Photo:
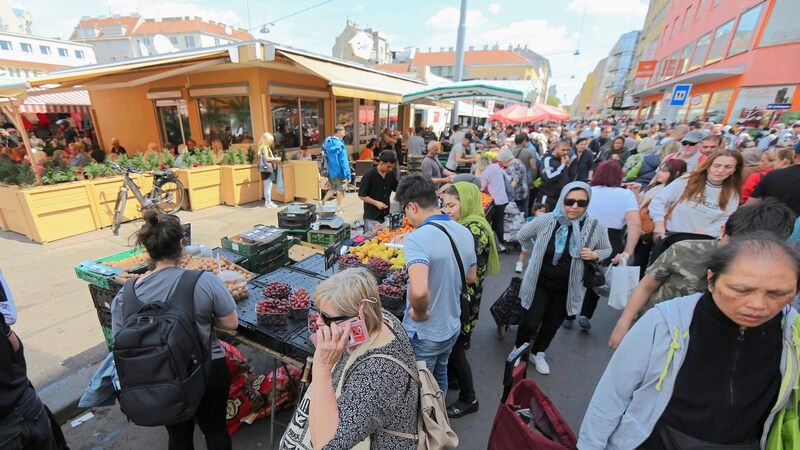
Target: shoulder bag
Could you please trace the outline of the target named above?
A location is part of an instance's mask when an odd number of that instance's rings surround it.
[[[583,260],[584,267],[583,284],[585,288],[590,289],[602,286],[606,283],[605,275],[598,261],[591,261]],[[588,236],[590,240],[598,223],[597,219],[593,219]]]
[[[263,173],[271,173],[274,171],[273,166],[271,162],[267,161],[264,155],[264,151],[260,152],[258,166],[258,170]]]
[[[446,234],[451,244],[452,248],[458,267],[462,283],[460,298],[460,304],[461,310],[460,317],[462,325],[469,322],[471,317],[470,299],[467,293],[467,285],[463,263],[455,243],[450,235],[445,228],[440,225],[433,222],[427,223],[437,228]]]

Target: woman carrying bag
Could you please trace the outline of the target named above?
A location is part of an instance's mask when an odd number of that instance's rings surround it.
[[[539,373],[546,375],[550,372],[544,353],[565,318],[580,312],[585,294],[584,279],[585,264],[592,261],[596,262],[609,258],[612,250],[606,226],[586,214],[592,191],[588,184],[581,182],[570,182],[562,190],[554,211],[541,215],[525,225],[518,233],[518,239],[524,248],[532,248],[531,257],[524,276],[519,295],[524,312],[517,335],[515,346],[518,348],[535,336],[530,358]]]
[[[265,207],[270,208],[278,208],[271,198],[271,192],[275,170],[275,165],[280,163],[280,158],[276,158],[273,153],[272,149],[275,143],[275,137],[269,132],[263,134],[259,142],[258,149],[258,166],[264,185],[264,189]]]

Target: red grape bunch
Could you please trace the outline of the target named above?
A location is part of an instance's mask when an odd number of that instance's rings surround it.
[[[315,311],[313,311],[309,314],[308,319],[308,324],[309,332],[312,333],[316,333],[318,329],[317,318],[319,317],[319,313]]]
[[[261,314],[282,314],[287,313],[289,306],[289,302],[284,299],[266,298],[259,301],[256,305],[256,313]]]
[[[378,286],[378,290],[380,295],[384,296],[395,297],[403,297],[403,290],[401,287],[390,284],[385,283]]]
[[[291,287],[289,284],[280,282],[270,282],[264,289],[263,287],[262,293],[266,299],[267,298],[285,299],[288,298],[291,291]]]
[[[292,294],[289,299],[291,308],[300,309],[305,309],[309,307],[310,303],[310,296],[307,290],[303,288],[297,288]]]
[[[381,272],[388,273],[391,267],[391,263],[383,259],[375,257],[369,257],[368,261],[368,265],[373,268]]]

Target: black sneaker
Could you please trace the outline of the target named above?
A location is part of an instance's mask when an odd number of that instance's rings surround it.
[[[469,403],[458,400],[451,405],[447,409],[447,414],[449,419],[459,418],[469,414],[477,412],[479,408],[479,404],[477,399]]]

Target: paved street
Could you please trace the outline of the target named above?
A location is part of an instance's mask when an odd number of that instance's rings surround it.
[[[123,225],[120,236],[114,237],[109,230],[102,230],[44,245],[33,244],[12,233],[1,233],[3,270],[11,285],[20,310],[20,320],[15,328],[25,341],[30,375],[37,387],[45,385],[103,357],[102,337],[85,282],[75,278],[73,266],[84,259],[94,259],[123,250],[130,235],[140,222]],[[603,305],[598,310],[590,333],[561,329],[548,354],[552,375],[540,376],[531,367],[528,372],[551,398],[576,432],[594,388],[611,354],[605,343],[618,313]],[[512,276],[516,254],[501,255],[504,270],[486,281],[481,320],[473,338],[472,348],[468,353],[472,365],[481,407],[478,413],[451,422],[461,440],[460,448],[471,449],[485,448],[502,389],[501,383],[504,359],[513,346],[515,332],[513,328],[503,342],[497,339],[489,307],[505,288]],[[167,434],[161,429],[143,429],[130,424],[116,407],[94,409],[95,418],[74,428],[67,422],[63,427],[71,446],[76,449],[108,449],[164,448]],[[194,213],[180,212],[182,219],[193,223],[193,239],[195,243],[218,246],[220,236],[236,233],[256,223],[276,224],[276,211],[252,206],[237,208],[220,206]],[[244,426],[233,438],[235,448],[273,448],[269,440],[269,420],[263,420],[251,426]],[[242,348],[258,372],[270,371],[272,363],[261,355]],[[361,212],[359,201],[353,193],[346,198],[346,221],[354,220]],[[81,392],[92,373],[85,373],[72,383]],[[286,423],[289,411],[278,415],[277,421]],[[275,435],[279,439],[282,427],[278,424]],[[449,394],[451,402],[456,393]]]

